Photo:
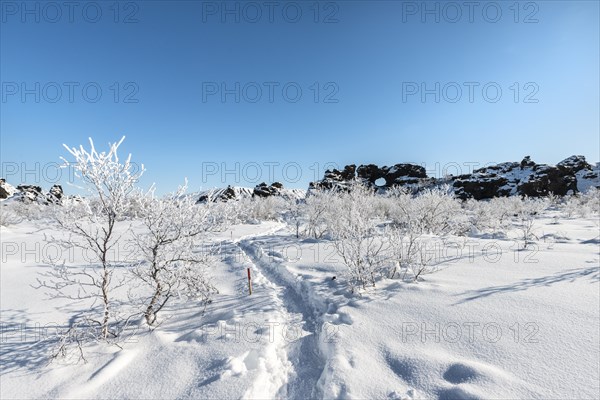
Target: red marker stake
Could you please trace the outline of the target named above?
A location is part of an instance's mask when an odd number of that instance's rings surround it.
[[[251,276],[250,268],[247,268],[248,281],[249,295],[253,294],[252,293],[252,289]]]

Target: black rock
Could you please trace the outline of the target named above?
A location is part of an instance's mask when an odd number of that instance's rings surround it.
[[[276,196],[280,194],[280,190],[284,187],[283,186],[282,184],[276,182],[277,186],[274,184],[270,186],[263,182],[255,187],[253,191],[253,196],[264,197]]]
[[[546,196],[551,193],[563,196],[570,193],[572,194],[577,192],[577,180],[573,173],[567,172],[563,169],[557,167],[545,165],[536,165],[533,169],[533,173],[527,178],[520,183],[517,187],[517,191],[521,196],[537,197]]]
[[[455,191],[455,195],[459,198],[464,199],[472,198],[476,200],[486,199],[496,197],[500,197],[509,196],[511,192],[510,188],[506,187],[508,181],[506,178],[497,176],[483,176],[474,174],[472,175],[462,175],[455,178],[453,185]]]
[[[12,194],[10,189],[4,178],[0,178],[0,199],[5,199],[11,196]]]
[[[592,170],[592,166],[588,163],[586,161],[585,157],[580,155],[574,155],[558,163],[557,167],[566,174],[567,173],[574,174],[582,170]]]
[[[398,186],[418,184],[422,183],[427,177],[425,168],[419,165],[411,164],[397,164],[390,167],[386,166],[380,167],[373,164],[367,164],[358,166],[352,165],[346,166],[342,171],[335,169],[326,171],[322,180],[310,183],[308,188],[329,189],[337,188],[340,189],[346,189],[350,183],[356,179],[369,185],[375,188],[389,188],[393,186]],[[379,180],[383,180],[383,183],[375,184]]]
[[[20,185],[16,187],[16,188],[19,193],[19,200],[20,200],[26,203],[35,202],[43,203],[47,203],[46,199],[42,192],[42,188],[40,186],[32,185]]]
[[[532,161],[530,156],[525,156],[521,162],[520,165],[520,169],[522,170],[527,167],[532,167],[536,165],[535,162]]]
[[[221,201],[225,202],[237,198],[236,193],[233,187],[229,185],[227,188],[221,190],[215,194],[211,196],[213,202]],[[200,196],[197,203],[204,203],[208,201],[209,195],[205,194]]]
[[[60,203],[64,195],[64,193],[61,185],[53,185],[46,196],[49,202],[56,203],[56,204]]]

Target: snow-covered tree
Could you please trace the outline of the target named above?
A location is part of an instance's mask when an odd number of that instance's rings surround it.
[[[440,235],[450,233],[458,233],[462,230],[459,218],[462,214],[461,205],[451,192],[447,186],[443,186],[430,189],[422,189],[413,199],[414,204],[412,211],[418,219],[418,225],[423,232],[427,233]]]
[[[118,304],[111,296],[113,290],[125,282],[120,279],[114,279],[115,271],[126,264],[118,255],[118,246],[121,241],[123,229],[119,229],[118,225],[123,219],[136,185],[144,170],[131,162],[131,154],[124,161],[118,157],[118,150],[124,139],[109,145],[108,151],[99,152],[90,137],[90,148],[64,146],[73,158],[72,160],[63,159],[65,167],[72,168],[89,196],[65,201],[62,206],[52,206],[54,220],[69,236],[68,240],[52,237],[52,241],[65,247],[76,247],[84,250],[90,262],[89,266],[67,265],[66,260],[53,260],[53,270],[44,273],[38,283],[37,287],[48,289],[51,296],[79,299],[90,299],[92,308],[98,301],[102,306],[100,318],[87,318],[99,326],[101,332],[100,337],[105,340],[112,336],[118,336],[117,330],[110,330],[111,315],[116,317]]]
[[[395,188],[387,193],[386,199],[389,203],[388,210],[388,222],[383,232],[385,247],[388,277],[392,278],[399,276],[403,279],[419,280],[421,276],[436,271],[435,246],[438,242],[432,238],[431,234],[442,235],[450,233],[464,233],[468,224],[468,219],[464,218],[460,204],[453,197],[445,187],[433,189],[426,189],[415,195],[403,188]]]
[[[134,269],[134,273],[144,284],[143,286],[150,289],[150,296],[144,296],[144,317],[149,326],[157,322],[157,314],[171,299],[182,298],[199,301],[206,304],[216,291],[207,268],[211,266],[212,260],[210,252],[199,247],[207,238],[207,234],[224,229],[225,216],[217,210],[220,205],[210,201],[197,205],[194,198],[185,194],[186,188],[184,184],[175,194],[161,198],[155,196],[154,191],[137,195],[136,202],[139,206],[143,230],[134,236],[133,242],[142,260]]]
[[[326,234],[332,218],[334,201],[341,192],[337,190],[326,190],[317,189],[309,191],[305,201],[302,206],[302,212],[306,221],[306,235],[315,239],[320,239]]]
[[[298,199],[294,198],[286,199],[286,205],[284,215],[284,219],[288,225],[290,225],[295,232],[296,238],[300,238],[300,230],[303,220],[303,213],[302,215],[303,207],[303,200]]]
[[[378,217],[377,219],[375,195],[373,190],[360,183],[356,182],[350,186],[348,191],[338,193],[331,201],[332,210],[336,210],[336,214],[329,221],[331,235],[334,241],[335,249],[342,260],[348,271],[348,280],[352,288],[366,289],[367,285],[375,286],[376,280],[380,273],[380,267],[382,263],[381,254],[384,244],[377,231]]]
[[[4,226],[6,227],[20,223],[22,220],[22,218],[10,208],[7,206],[0,206],[0,226]]]

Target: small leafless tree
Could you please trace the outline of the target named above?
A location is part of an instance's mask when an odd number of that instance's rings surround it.
[[[454,223],[457,213],[457,205],[452,197],[448,196],[445,189],[425,191],[422,195],[414,195],[405,189],[397,188],[389,192],[387,198],[390,203],[389,212],[390,220],[383,232],[386,245],[386,260],[388,264],[388,278],[394,278],[400,274],[402,280],[418,281],[422,275],[435,271],[435,253],[431,247],[434,242],[425,235],[430,232],[444,233],[455,229]]]
[[[540,213],[546,208],[546,201],[539,199],[533,199],[525,197],[522,202],[517,214],[518,222],[518,227],[521,232],[521,238],[523,241],[523,250],[533,243],[533,239],[540,239],[534,234],[535,230],[536,218],[538,218]]]
[[[303,219],[303,215],[302,210],[303,205],[301,200],[295,198],[291,198],[286,200],[287,205],[286,210],[284,214],[284,218],[288,224],[294,228],[296,238],[300,238],[300,230],[302,223]]]
[[[192,197],[184,195],[187,186],[183,186],[175,194],[162,198],[157,198],[152,191],[138,197],[137,202],[140,206],[141,219],[143,228],[142,232],[134,236],[133,242],[142,260],[134,270],[134,274],[152,291],[144,302],[144,317],[149,326],[157,323],[157,315],[172,298],[182,297],[207,303],[216,290],[206,269],[211,265],[212,260],[210,248],[199,249],[198,246],[208,233],[224,229],[224,221],[228,218],[216,209],[220,206],[211,201],[197,205]]]
[[[124,260],[119,260],[118,245],[122,238],[122,233],[116,227],[123,220],[125,211],[129,208],[129,201],[138,181],[144,170],[131,162],[131,155],[124,161],[119,160],[118,149],[124,140],[124,136],[118,143],[110,144],[107,152],[98,152],[90,138],[90,149],[65,147],[74,160],[70,161],[63,158],[64,166],[73,168],[90,197],[74,199],[64,202],[63,206],[52,206],[54,220],[62,230],[68,234],[68,238],[51,236],[49,240],[66,248],[75,247],[84,250],[90,266],[68,265],[66,260],[52,260],[52,270],[43,273],[36,287],[49,290],[49,296],[73,299],[92,299],[92,309],[98,300],[102,306],[101,318],[95,320],[100,326],[100,338],[105,340],[118,333],[110,330],[111,315],[116,316],[118,310],[112,310],[113,302],[110,292],[125,282],[121,279],[113,279],[116,270],[125,266]]]
[[[307,236],[317,239],[322,238],[328,231],[333,202],[339,193],[335,189],[329,190],[316,189],[310,191],[307,196],[305,202],[302,206],[302,211],[306,219],[306,232]]]
[[[381,254],[384,244],[377,231],[377,222],[374,192],[363,184],[358,182],[351,185],[347,192],[338,192],[332,202],[333,207],[336,211],[335,217],[331,217],[329,223],[336,250],[348,270],[350,284],[353,288],[366,289],[368,284],[374,287],[382,264]]]

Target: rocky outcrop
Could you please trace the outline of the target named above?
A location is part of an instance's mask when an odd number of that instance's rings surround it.
[[[214,190],[200,195],[198,199],[197,203],[203,203],[208,202],[209,198],[213,201],[219,201],[226,202],[235,199],[239,197],[237,192],[234,187],[229,185],[227,188]]]
[[[46,197],[48,201],[56,204],[60,204],[64,195],[64,193],[61,185],[53,185],[46,196]]]
[[[6,183],[5,179],[0,179],[0,199],[6,199],[11,198],[16,201],[20,201],[26,203],[49,204],[49,203],[60,204],[64,196],[64,193],[61,185],[56,185],[52,186],[48,193],[44,193],[41,186],[33,185],[18,185],[16,188]]]
[[[16,191],[16,190],[12,185],[8,184],[4,178],[0,178],[0,199],[6,199],[12,196]]]
[[[274,184],[268,185],[263,182],[255,187],[253,191],[253,196],[263,197],[279,196],[283,187],[282,183],[277,182],[272,183]]]
[[[372,164],[359,166],[357,170],[357,178],[367,181],[370,185],[387,188],[398,185],[417,184],[421,182],[421,180],[427,178],[425,168],[421,166],[413,164],[399,164],[389,167],[385,166],[381,168]],[[375,184],[377,180],[382,180],[383,182],[379,184]]]
[[[198,203],[202,203],[207,202],[209,198],[213,201],[225,201],[245,199],[254,197],[261,198],[265,198],[273,196],[288,199],[300,199],[306,197],[306,191],[299,189],[285,189],[282,184],[278,182],[275,182],[270,185],[262,183],[253,188],[230,186],[223,188],[213,189],[199,194]]]
[[[385,189],[395,186],[416,185],[420,185],[431,180],[427,178],[425,168],[419,165],[403,163],[390,166],[386,166],[380,167],[373,164],[361,165],[357,168],[354,164],[345,166],[343,170],[339,170],[335,169],[326,171],[322,180],[310,183],[308,188],[317,189],[347,188],[350,183],[357,180],[365,183],[372,187]]]
[[[255,187],[253,190],[252,196],[255,197],[265,198],[274,196],[275,197],[279,197],[287,200],[294,199],[296,200],[304,198],[306,195],[306,191],[298,189],[285,189],[282,183],[278,182],[273,182],[270,186],[263,182]]]
[[[587,163],[584,156],[572,156],[562,161],[555,166],[536,163],[527,155],[520,163],[508,162],[495,165],[476,170],[473,174],[455,177],[453,185],[457,196],[464,199],[468,198],[481,199],[504,196],[515,195],[534,197],[548,196],[550,194],[561,195],[574,194],[581,190],[578,184],[578,180],[586,180],[595,179],[591,165]]]
[[[577,187],[578,191],[583,192],[588,190],[593,187],[600,189],[600,162],[595,165],[596,166],[591,166],[590,169],[582,169],[575,173],[577,181]]]
[[[532,173],[518,183],[517,189],[517,193],[523,196],[536,197],[546,196],[550,194],[561,195],[573,194],[577,192],[577,180],[574,174],[566,172],[554,166],[544,165],[535,165],[532,169]]]
[[[511,195],[511,190],[507,186],[508,180],[501,176],[495,175],[474,174],[470,175],[462,175],[455,178],[453,184],[455,194],[458,198],[465,199],[472,198],[478,200],[490,198],[494,197],[507,196]]]
[[[47,201],[45,197],[40,186],[32,185],[20,185],[16,187],[18,199],[26,203],[43,203]]]
[[[582,170],[588,170],[588,171],[592,170],[592,166],[588,163],[586,161],[585,157],[580,155],[574,155],[558,163],[556,166],[562,171],[566,174],[574,174]]]
[[[309,183],[309,189],[324,189],[329,190],[334,188],[338,188],[345,187],[352,181],[356,178],[356,165],[346,165],[343,170],[339,170],[335,169],[331,170],[326,170],[323,179],[319,181]]]
[[[346,166],[343,170],[327,170],[322,180],[310,183],[309,189],[347,188],[352,181],[358,180],[380,190],[385,190],[394,186],[408,187],[415,191],[428,187],[447,183],[451,184],[457,197],[464,199],[472,198],[476,200],[515,195],[534,197],[546,196],[550,194],[567,195],[586,190],[590,187],[600,187],[600,169],[598,165],[594,167],[587,163],[584,156],[576,155],[563,160],[555,166],[535,163],[530,156],[526,156],[519,162],[506,162],[477,169],[473,173],[440,179],[428,178],[424,167],[414,164],[399,164],[389,167],[380,167],[373,164],[361,165],[357,168],[353,165]]]

